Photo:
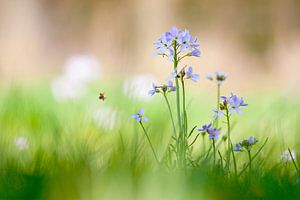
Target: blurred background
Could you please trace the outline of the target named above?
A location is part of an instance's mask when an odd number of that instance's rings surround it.
[[[102,78],[121,78],[128,77],[147,72],[160,81],[168,75],[170,69],[168,61],[154,56],[153,41],[159,38],[160,34],[168,30],[174,25],[181,29],[188,28],[192,35],[199,38],[202,54],[200,59],[192,59],[189,63],[193,65],[202,76],[206,73],[210,73],[216,70],[226,71],[232,77],[228,84],[236,88],[259,89],[263,88],[280,89],[284,91],[299,90],[300,78],[300,0],[229,0],[225,1],[191,0],[150,0],[83,0],[28,0],[24,1],[14,0],[0,0],[0,79],[2,84],[9,83],[16,81],[50,80],[57,75],[62,73],[70,59],[82,56],[88,56],[102,68],[98,72]]]

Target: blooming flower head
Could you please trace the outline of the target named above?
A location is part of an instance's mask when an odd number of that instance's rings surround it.
[[[216,70],[215,75],[218,85],[221,85],[222,82],[226,80],[227,76],[227,74],[221,72],[217,72]]]
[[[221,85],[223,81],[225,81],[227,77],[227,73],[226,75],[225,73],[216,71],[215,73],[215,77],[213,79],[213,76],[209,74],[206,75],[206,79],[213,81],[216,80],[216,83],[219,85]]]
[[[211,122],[210,124],[206,125],[206,124],[202,126],[202,127],[198,129],[198,131],[203,132],[209,132],[207,131],[211,128],[212,124]]]
[[[186,71],[186,67],[184,67],[180,70],[178,70],[179,67],[178,66],[174,72],[173,71],[170,77],[167,79],[170,80],[174,78],[187,79],[193,80],[191,81],[197,82],[200,78],[199,74],[193,73],[193,68],[190,66]],[[177,69],[178,71],[180,72],[176,73]]]
[[[165,85],[158,86],[153,83],[152,85],[152,89],[147,93],[152,96],[156,93],[160,93],[167,94],[167,93],[176,91],[176,86],[173,86],[173,82],[172,81],[168,81],[168,84],[163,84]]]
[[[234,151],[243,151],[244,149],[249,152],[251,151],[252,146],[253,146],[259,141],[256,138],[251,136],[247,141],[247,139],[242,141],[235,145],[237,146],[235,147]]]
[[[244,102],[243,98],[239,98],[235,95],[232,93],[231,92],[231,96],[228,98],[224,96],[221,96],[221,98],[223,101],[224,102],[220,105],[221,109],[221,110],[228,109],[228,113],[231,114],[235,111],[239,114],[242,114],[242,110],[239,108],[243,106],[247,106],[249,105]]]
[[[197,82],[198,81],[200,77],[199,78],[199,74],[193,74],[193,70],[192,67],[189,67],[187,71],[186,72],[186,77],[187,79],[191,79],[192,81]]]
[[[197,130],[200,131],[204,136],[206,133],[209,134],[209,138],[214,140],[217,141],[218,139],[219,134],[220,136],[220,130],[215,128],[210,128],[212,127],[212,123],[211,123],[207,125],[206,124],[204,125],[200,128]]]
[[[209,139],[210,138],[216,141],[218,140],[218,136],[220,135],[220,130],[215,128],[214,129],[210,128],[208,131],[209,135]]]
[[[173,61],[174,53],[176,52],[178,58],[180,57],[191,56],[199,57],[201,53],[199,49],[198,50],[199,44],[197,38],[192,37],[187,29],[186,29],[182,31],[178,29],[178,28],[174,26],[171,30],[164,33],[161,36],[158,40],[154,42],[154,45],[156,49],[156,54],[168,57],[170,61]],[[180,56],[180,54],[184,55]]]
[[[157,87],[154,83],[152,85],[152,89],[147,93],[152,96],[157,92]]]
[[[144,116],[144,110],[142,107],[137,114],[135,114],[131,115],[131,118],[133,118],[137,121],[135,122],[143,122],[141,121],[147,122],[148,120],[148,118]]]

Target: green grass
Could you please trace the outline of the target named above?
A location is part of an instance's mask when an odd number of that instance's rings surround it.
[[[253,162],[253,170],[251,180],[246,172],[239,178],[226,178],[220,170],[212,171],[210,162],[200,162],[198,167],[190,168],[184,172],[166,165],[159,168],[156,164],[148,144],[139,125],[129,116],[141,107],[145,107],[145,112],[150,121],[145,124],[158,155],[162,159],[166,151],[172,131],[167,109],[161,96],[154,96],[152,100],[144,102],[130,100],[121,90],[121,82],[113,86],[103,86],[102,90],[106,92],[108,99],[101,103],[97,98],[98,91],[96,87],[92,87],[84,98],[78,101],[58,103],[52,97],[48,84],[42,84],[38,86],[14,86],[1,89],[0,98],[0,199],[144,199],[290,199],[298,199],[300,195],[300,183],[296,184],[297,178],[295,168],[291,162],[287,163],[280,162],[280,154],[289,147],[299,152],[300,146],[300,99],[296,97],[290,97],[273,92],[260,94],[256,92],[243,96],[250,106],[244,109],[244,115],[233,117],[234,127],[232,134],[233,143],[237,142],[250,136],[256,136],[260,143],[254,148],[255,152],[268,136],[269,140],[262,152]],[[189,126],[207,124],[212,116],[211,111],[215,104],[214,94],[207,95],[203,90],[189,98]],[[109,131],[99,128],[93,119],[93,112],[108,106],[118,110],[118,119],[115,129]],[[28,139],[28,148],[22,151],[17,149],[14,141],[19,135]],[[236,154],[240,172],[247,161],[247,156],[243,154]],[[195,143],[194,156],[200,155],[203,148],[201,137]],[[222,153],[225,145],[221,143],[218,147]],[[170,99],[173,107],[175,99]],[[206,139],[206,149],[210,145]],[[296,161],[300,167],[300,157]]]

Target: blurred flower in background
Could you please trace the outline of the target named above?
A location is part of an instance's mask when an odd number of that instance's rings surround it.
[[[123,91],[126,96],[133,100],[146,100],[150,99],[150,95],[148,93],[150,88],[151,89],[152,88],[152,84],[155,82],[157,82],[153,76],[151,75],[143,74],[145,75],[138,75],[132,78],[125,80],[123,87]]]
[[[28,142],[26,138],[22,136],[20,136],[15,139],[15,144],[18,150],[22,151],[23,150],[27,149],[28,147]]]
[[[94,122],[98,128],[102,129],[106,131],[110,131],[114,129],[117,125],[118,117],[119,119],[120,114],[117,110],[110,107],[101,107],[94,112]]]
[[[293,157],[294,160],[296,161],[296,151],[292,150],[291,151],[291,155],[290,154],[288,150],[286,150],[281,154],[280,159],[281,161],[287,163],[287,162],[291,162]],[[292,154],[292,158],[291,159],[291,157]]]
[[[96,57],[89,55],[76,55],[69,58],[66,62],[64,66],[64,73],[52,82],[52,92],[54,97],[57,101],[61,101],[73,99],[78,99],[82,97],[85,93],[88,83],[89,83],[99,78],[100,72],[100,65]]]

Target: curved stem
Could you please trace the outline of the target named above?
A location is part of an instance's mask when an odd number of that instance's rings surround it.
[[[169,112],[169,113],[171,120],[173,128],[173,130],[175,138],[177,138],[176,129],[174,121],[172,112],[169,101],[165,93],[163,95],[165,99]]]
[[[151,148],[155,158],[158,164],[160,164],[160,163],[154,149],[150,139],[147,133],[147,132],[144,127],[142,121],[140,121],[140,124],[144,132],[144,133],[146,136]]]

